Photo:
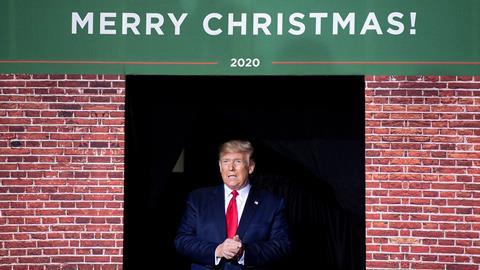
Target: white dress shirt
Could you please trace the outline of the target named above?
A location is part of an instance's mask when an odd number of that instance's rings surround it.
[[[238,213],[238,222],[240,222],[241,218],[251,187],[252,186],[248,183],[246,186],[238,190],[237,189],[238,194],[236,198],[237,209]],[[224,190],[225,194],[224,195],[225,213],[226,213],[228,206],[228,205],[230,201],[233,196],[231,193],[233,190],[228,187],[228,186],[224,184]],[[244,251],[241,257],[238,261],[238,263],[243,265],[244,263]],[[221,258],[215,256],[215,265],[219,265]]]
[[[238,221],[239,223],[243,212],[248,195],[251,188],[251,184],[247,184],[247,185],[239,190],[237,190],[238,194],[236,198],[237,207],[238,213]],[[224,185],[225,197],[224,204],[225,202],[225,213],[226,213],[228,205],[233,195],[230,193],[234,190],[230,189],[227,185]]]

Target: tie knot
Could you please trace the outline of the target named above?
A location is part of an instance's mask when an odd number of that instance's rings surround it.
[[[238,194],[237,190],[233,190],[231,193],[234,199],[235,198],[236,198]]]

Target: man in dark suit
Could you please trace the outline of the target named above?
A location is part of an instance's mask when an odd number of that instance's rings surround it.
[[[190,193],[187,200],[186,209],[175,238],[175,244],[177,251],[186,256],[192,261],[191,269],[222,269],[226,270],[245,269],[268,269],[273,264],[290,253],[290,242],[284,212],[284,200],[264,190],[258,190],[250,184],[248,177],[254,170],[255,164],[252,158],[253,148],[250,142],[246,141],[233,140],[225,143],[221,146],[219,153],[219,166],[224,185],[196,190]]]

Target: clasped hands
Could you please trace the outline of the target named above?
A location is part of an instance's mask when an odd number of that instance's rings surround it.
[[[215,255],[220,258],[223,257],[227,259],[240,258],[242,255],[244,247],[238,235],[236,235],[232,238],[227,238],[222,244],[218,245],[215,251]]]

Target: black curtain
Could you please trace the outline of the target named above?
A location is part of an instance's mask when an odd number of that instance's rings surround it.
[[[237,138],[251,140],[256,148],[255,158],[258,163],[251,182],[284,197],[287,203],[287,214],[293,245],[293,255],[278,265],[278,269],[365,269],[364,205],[364,77],[358,76],[127,76],[127,95],[125,213],[124,269],[136,269],[142,266],[161,269],[163,264],[176,265],[175,269],[189,269],[189,262],[175,252],[173,245],[174,234],[182,213],[187,193],[195,188],[222,184],[217,163],[218,145],[225,140]],[[180,173],[171,172],[182,150],[184,154],[184,171]]]

